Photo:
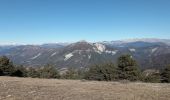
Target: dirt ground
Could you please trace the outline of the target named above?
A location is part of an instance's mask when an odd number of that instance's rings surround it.
[[[72,80],[67,80],[47,79],[26,78],[6,77],[0,77],[0,100],[170,100],[170,84],[165,84],[145,83],[129,83],[109,82],[102,82],[92,81]]]

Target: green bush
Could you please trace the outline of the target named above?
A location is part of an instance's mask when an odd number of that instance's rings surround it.
[[[91,80],[106,81],[111,81],[115,79],[115,68],[114,64],[110,63],[111,64],[97,65],[90,67],[85,76],[85,79]]]
[[[68,68],[65,73],[64,72],[61,76],[61,78],[68,79],[79,79],[79,75],[78,71],[74,68]]]
[[[166,83],[170,83],[170,65],[166,67],[161,74],[161,82]]]
[[[40,73],[39,68],[37,68],[29,67],[27,71],[27,76],[29,77],[36,78],[40,78]]]
[[[149,74],[149,75],[144,77],[144,82],[158,83],[160,83],[160,74],[156,73],[151,73],[153,74]]]
[[[81,68],[80,69],[78,68],[74,68],[70,67],[72,68],[68,68],[66,72],[61,75],[61,78],[68,79],[83,79],[85,74],[85,69]]]
[[[53,66],[48,64],[39,70],[40,78],[59,78],[60,76],[58,70]]]
[[[28,72],[24,66],[20,65],[20,66],[15,67],[15,70],[13,74],[12,75],[12,76],[23,77],[27,77],[27,74]]]
[[[4,75],[3,74],[3,72],[0,68],[0,76]]]

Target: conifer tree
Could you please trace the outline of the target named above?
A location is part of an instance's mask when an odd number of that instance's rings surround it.
[[[133,59],[132,58],[130,55],[123,55],[119,57],[118,60],[118,68],[117,69],[118,79],[122,80],[126,80],[135,81],[140,79],[140,72],[137,65],[136,61]]]
[[[5,56],[1,56],[3,57],[0,57],[0,74],[3,75],[12,75],[12,74],[15,70],[15,69],[12,62],[11,63],[10,59]]]

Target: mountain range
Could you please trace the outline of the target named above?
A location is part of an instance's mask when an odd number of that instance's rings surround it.
[[[38,45],[4,45],[0,46],[0,56],[4,55],[10,58],[14,63],[15,64],[19,64],[27,66],[34,66],[32,67],[41,66],[49,63],[61,68],[75,67],[82,68],[97,64],[101,64],[105,63],[112,62],[116,64],[117,60],[118,57],[124,54],[128,54],[132,55],[133,58],[136,59],[141,69],[151,69],[149,68],[161,69],[165,66],[169,64],[170,64],[170,40],[168,39],[133,39],[129,40],[115,41],[111,41],[93,42],[95,43],[84,41],[80,41],[73,43],[53,43]]]

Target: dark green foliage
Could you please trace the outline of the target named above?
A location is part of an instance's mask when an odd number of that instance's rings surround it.
[[[39,74],[40,72],[40,78],[59,78],[60,76],[58,71],[54,66],[47,64],[47,65],[40,69]]]
[[[132,59],[133,58],[129,55],[124,55],[118,58],[118,66],[117,71],[118,77],[116,77],[120,80],[126,80],[135,81],[140,79],[140,72],[137,65],[136,61]]]
[[[16,70],[12,75],[12,76],[23,77],[23,72],[20,70]]]
[[[3,75],[8,75],[8,76],[12,75],[12,74],[15,70],[15,69],[11,61],[10,62],[10,58],[9,60],[6,56],[2,56],[1,58],[0,56],[0,74]]]
[[[93,80],[104,81],[110,81],[115,79],[115,69],[114,64],[110,63],[111,64],[97,65],[90,67],[89,72],[88,70],[85,76],[85,79]]]
[[[170,83],[170,65],[166,67],[161,74],[161,81],[164,83]]]
[[[18,66],[15,68],[15,72],[11,75],[14,76],[23,77],[27,77],[27,71],[25,67],[21,65],[22,66]]]
[[[0,68],[0,76],[4,75],[3,74],[3,72]]]
[[[104,80],[104,75],[103,75],[101,66],[97,65],[90,67],[89,71],[86,73],[85,79],[92,80],[96,80],[100,81]]]

